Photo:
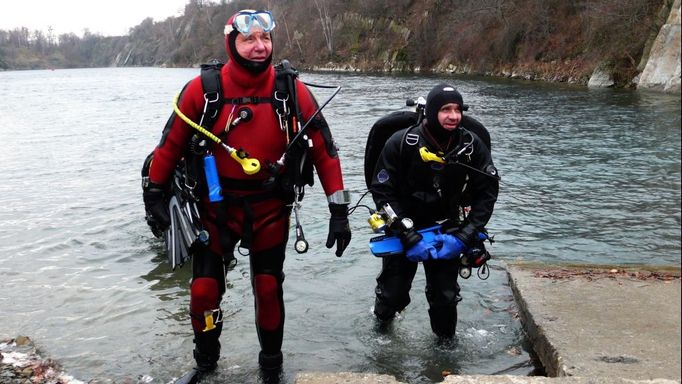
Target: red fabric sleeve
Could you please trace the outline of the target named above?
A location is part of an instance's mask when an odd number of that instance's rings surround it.
[[[187,124],[173,112],[166,125],[160,142],[155,149],[149,173],[150,181],[159,184],[166,184],[170,178],[178,162],[181,158],[192,134],[194,133],[194,129]],[[179,98],[178,104],[180,111],[193,121],[197,121],[203,110],[203,93],[200,76],[188,83]]]
[[[337,191],[344,189],[343,180],[339,156],[331,157],[326,149],[326,144],[320,130],[315,125],[326,124],[321,112],[314,118],[319,121],[311,122],[306,130],[309,138],[312,139],[313,145],[311,149],[312,160],[325,193],[327,197]],[[317,110],[318,106],[312,94],[306,86],[297,79],[297,93],[299,100],[299,106],[305,121],[301,124],[305,124]]]

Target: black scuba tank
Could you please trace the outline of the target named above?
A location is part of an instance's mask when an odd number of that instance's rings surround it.
[[[420,121],[418,112],[412,111],[396,111],[385,116],[376,121],[370,130],[367,140],[364,159],[364,172],[366,185],[368,189],[371,184],[377,161],[386,142],[395,132],[415,125]],[[491,150],[491,144],[490,135],[488,131],[482,123],[470,116],[464,115],[461,122],[461,126],[475,134],[484,142],[489,150]]]
[[[374,173],[377,161],[386,142],[395,132],[414,125],[418,122],[418,113],[413,111],[396,111],[385,116],[376,121],[370,130],[367,140],[364,159],[364,171],[366,184],[369,189]]]

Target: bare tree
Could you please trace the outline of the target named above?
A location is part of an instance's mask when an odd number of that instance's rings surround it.
[[[326,0],[314,0],[315,5],[318,11],[319,16],[328,51],[333,54],[333,21],[329,14],[328,8]]]
[[[287,20],[288,16],[287,14],[283,12],[283,16],[282,18],[285,29],[287,39],[287,43],[289,47],[293,46],[292,42],[292,38],[289,31]],[[297,31],[294,31],[293,43],[294,42],[295,42],[297,46],[299,53],[300,56],[303,57],[303,52],[302,48],[300,44],[300,33],[297,33]]]

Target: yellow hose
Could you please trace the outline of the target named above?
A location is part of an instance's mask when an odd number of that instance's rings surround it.
[[[421,157],[424,162],[428,162],[431,161],[443,164],[445,164],[445,160],[441,157],[431,152],[425,147],[421,147],[419,151]]]
[[[254,158],[240,157],[240,151],[238,151],[234,148],[229,146],[222,142],[219,138],[203,127],[193,121],[183,114],[178,105],[178,102],[180,94],[178,93],[174,99],[173,106],[175,112],[183,121],[209,138],[216,143],[222,146],[229,153],[231,158],[238,162],[242,167],[244,172],[249,175],[255,174],[260,171],[260,164],[259,160]]]

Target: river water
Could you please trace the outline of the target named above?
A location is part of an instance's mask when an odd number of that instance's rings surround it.
[[[410,305],[388,333],[377,330],[370,312],[379,261],[368,253],[367,242],[373,235],[360,208],[351,218],[354,239],[341,259],[324,247],[328,214],[321,187],[308,188],[302,220],[312,250],[302,256],[289,249],[285,269],[285,300],[287,312],[284,341],[284,382],[292,382],[297,371],[349,371],[391,374],[408,383],[438,383],[444,370],[462,374],[528,374],[533,370],[503,266],[509,259],[551,263],[680,265],[681,97],[622,90],[594,90],[558,85],[472,78],[302,73],[304,81],[344,86],[324,111],[340,150],[346,182],[355,202],[365,192],[362,163],[367,132],[375,120],[389,112],[404,109],[404,99],[425,95],[440,80],[454,81],[470,107],[469,113],[485,124],[491,132],[494,159],[502,175],[500,198],[488,228],[497,241],[489,248],[493,256],[491,278],[463,280],[456,342],[439,344],[429,331],[423,272],[417,273]],[[152,237],[143,219],[139,170],[145,156],[157,143],[175,94],[199,71],[195,69],[113,68],[42,71],[0,72],[0,173],[4,178],[0,188],[0,338],[29,334],[45,355],[56,358],[70,375],[84,381],[167,383],[192,366],[192,336],[187,311],[189,266],[172,273],[165,261],[162,244]],[[224,300],[223,356],[214,382],[259,382],[257,347],[247,259],[241,257],[238,266],[228,274],[228,288]],[[330,91],[315,90],[321,103]]]

